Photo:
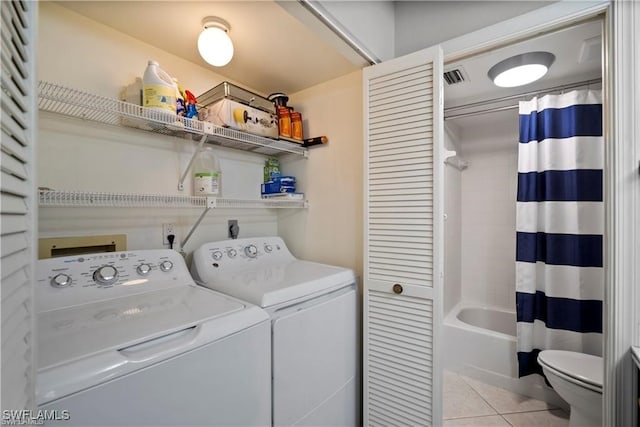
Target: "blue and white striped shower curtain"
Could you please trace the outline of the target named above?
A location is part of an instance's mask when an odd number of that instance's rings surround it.
[[[604,208],[603,203],[603,171],[604,155],[602,127],[602,104],[600,91],[581,90],[559,95],[548,95],[520,103],[520,126],[516,231],[516,291],[519,376],[543,372],[537,362],[537,354],[544,349],[568,350],[597,355],[602,355],[602,304],[604,292],[603,251]]]

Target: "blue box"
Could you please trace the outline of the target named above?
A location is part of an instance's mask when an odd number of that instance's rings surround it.
[[[262,184],[261,194],[287,193],[295,193],[296,189],[296,181],[295,177],[291,176],[282,176],[278,177],[274,177],[272,180]]]

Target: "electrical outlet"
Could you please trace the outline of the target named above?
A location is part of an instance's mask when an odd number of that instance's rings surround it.
[[[239,231],[238,220],[232,219],[234,220],[228,220],[228,237],[232,239],[236,239],[238,237]]]
[[[169,235],[173,235],[175,236],[174,241],[174,248],[177,241],[177,235],[175,229],[175,225],[172,223],[163,223],[162,226],[162,242],[164,246],[169,246],[170,244],[167,237]]]

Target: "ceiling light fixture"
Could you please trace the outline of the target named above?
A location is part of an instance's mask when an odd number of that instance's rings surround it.
[[[529,53],[520,54],[506,59],[496,64],[489,70],[488,75],[495,85],[501,87],[513,87],[525,85],[535,81],[544,76],[555,59],[554,54],[547,52],[527,52]]]
[[[220,18],[208,16],[202,20],[203,30],[199,35],[197,44],[200,55],[206,62],[214,66],[220,67],[229,63],[233,56],[234,50],[233,44],[229,36],[230,26],[226,21]]]

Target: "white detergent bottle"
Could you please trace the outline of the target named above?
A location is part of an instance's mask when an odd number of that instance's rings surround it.
[[[157,109],[162,111],[176,113],[176,97],[177,87],[171,76],[161,69],[156,61],[150,60],[143,76],[143,106],[149,108]]]
[[[193,185],[194,191],[194,195],[199,196],[212,196],[221,197],[222,193],[221,188],[221,172],[218,159],[211,147],[204,147],[198,154],[194,162],[193,169],[194,175]]]

